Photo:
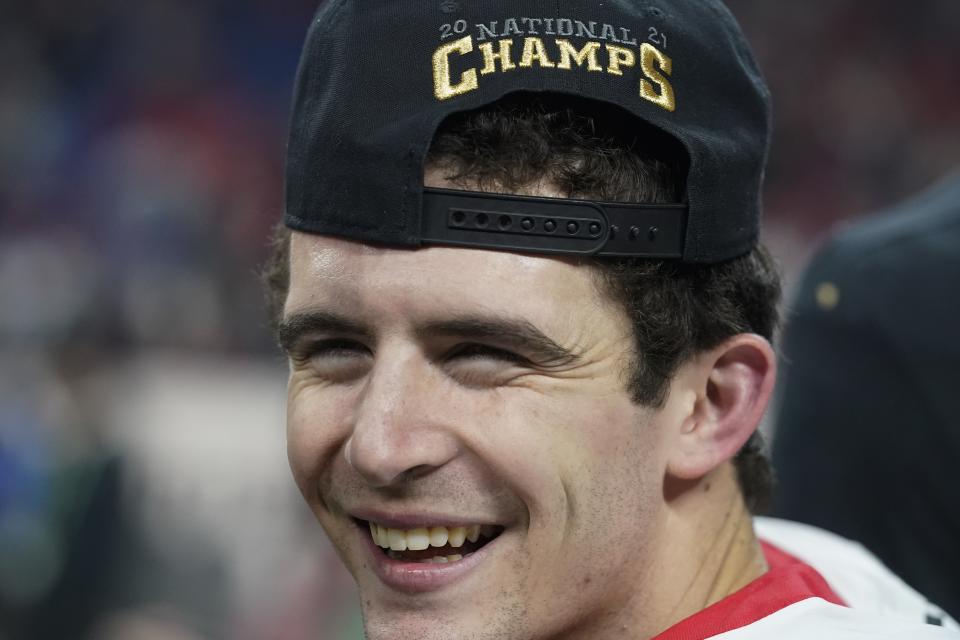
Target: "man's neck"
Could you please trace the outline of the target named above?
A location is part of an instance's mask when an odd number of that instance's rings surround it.
[[[632,591],[626,606],[612,608],[605,619],[585,621],[582,627],[574,630],[567,629],[561,637],[565,640],[587,638],[645,640],[656,636],[674,625],[732,594],[766,573],[768,567],[761,547],[753,529],[752,518],[744,503],[733,466],[728,464],[699,480],[665,488],[668,507],[651,553],[652,560]]]
[[[664,563],[658,563],[663,574],[661,584],[673,587],[661,590],[660,602],[650,610],[660,612],[650,628],[659,632],[734,593],[765,573],[768,567],[761,548],[753,529],[752,518],[743,501],[732,465],[726,465],[677,498],[671,506],[671,514],[666,521]]]

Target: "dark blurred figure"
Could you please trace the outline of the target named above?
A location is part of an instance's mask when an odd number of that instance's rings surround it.
[[[818,525],[862,542],[909,583],[954,616],[960,615],[960,421],[957,385],[960,355],[960,173],[888,212],[835,235],[818,253],[807,270],[784,335],[784,386],[775,425],[773,460],[781,481],[775,515]]]

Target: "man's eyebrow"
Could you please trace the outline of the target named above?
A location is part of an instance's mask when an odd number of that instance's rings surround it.
[[[277,335],[278,343],[285,352],[291,352],[303,337],[312,333],[331,333],[351,335],[362,338],[371,339],[373,333],[370,328],[366,325],[333,312],[317,310],[308,310],[294,313],[282,320],[277,327]]]
[[[427,322],[417,328],[418,338],[423,339],[432,336],[443,336],[490,341],[496,344],[528,353],[542,366],[555,367],[569,365],[579,360],[580,356],[572,350],[560,345],[527,320],[497,317],[479,316],[462,316],[456,318]]]

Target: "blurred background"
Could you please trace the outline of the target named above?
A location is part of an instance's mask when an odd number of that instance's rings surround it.
[[[286,466],[284,434],[285,364],[271,342],[256,272],[267,251],[266,237],[282,208],[282,165],[289,96],[300,47],[315,0],[88,0],[84,2],[0,0],[0,640],[86,638],[97,640],[359,639],[352,586],[294,488]],[[776,132],[767,182],[765,235],[792,283],[817,243],[829,230],[920,190],[960,164],[960,3],[955,0],[784,3],[731,0],[773,88]]]

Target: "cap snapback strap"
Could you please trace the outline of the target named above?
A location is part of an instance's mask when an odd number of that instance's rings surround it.
[[[616,257],[678,258],[683,256],[688,207],[684,204],[651,204],[611,203],[430,188],[424,188],[420,240],[425,244],[438,244],[555,254],[574,254]]]

